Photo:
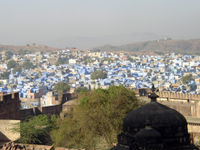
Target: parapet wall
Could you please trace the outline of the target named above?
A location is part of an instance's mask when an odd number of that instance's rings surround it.
[[[42,107],[42,109],[41,113],[43,114],[50,115],[55,114],[59,115],[62,110],[62,105],[53,105],[55,106]]]
[[[19,93],[18,92],[15,92],[7,94],[0,93],[0,102],[4,102],[5,103],[11,101],[9,100],[14,100],[19,101]]]
[[[160,92],[156,92],[156,93],[159,97],[160,99],[164,98],[165,100],[168,99],[170,100],[171,99],[183,100],[188,101],[186,100],[191,101],[200,101],[200,95],[195,94],[179,93],[167,91],[162,91]],[[144,88],[140,89],[136,89],[133,91],[137,94],[135,95],[142,96],[147,96],[151,93],[151,89],[147,88]]]
[[[156,94],[160,97],[156,99],[161,103],[176,110],[185,116],[200,117],[200,95],[187,94],[181,93],[167,92],[163,91],[161,92],[156,92]],[[151,90],[147,88],[148,89],[138,89],[134,90],[137,96],[142,97],[147,97],[151,92]]]
[[[157,92],[156,94],[159,96],[158,101],[176,110],[185,116],[187,116],[200,117],[200,95],[185,94],[181,93],[165,92]]]
[[[20,113],[19,108],[20,110],[19,94],[18,92],[9,94],[2,95],[4,94],[0,93],[0,119],[4,119],[19,120],[20,118]]]
[[[41,107],[35,107],[33,108],[20,110],[20,119],[23,120],[27,119],[28,118],[42,114],[44,114],[49,115],[49,116],[54,114],[59,115],[62,110],[62,105],[53,105],[55,106]]]
[[[13,120],[23,120],[29,117],[32,117],[36,115],[43,114],[50,115],[55,114],[59,115],[62,110],[62,104],[50,106],[44,107],[36,107],[29,109],[20,110],[20,108],[19,93],[18,92],[14,93],[6,94],[0,93],[0,119]],[[65,98],[66,100],[66,97]]]
[[[200,95],[190,94],[179,93],[169,92],[157,92],[156,94],[161,98],[177,99],[181,99],[180,100],[182,99],[189,100],[200,100]]]

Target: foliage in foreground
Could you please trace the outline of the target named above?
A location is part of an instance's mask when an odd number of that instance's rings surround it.
[[[134,92],[122,86],[113,86],[108,89],[98,89],[91,91],[81,92],[78,99],[80,103],[79,105],[75,107],[72,113],[71,117],[67,117],[62,120],[60,120],[58,129],[53,130],[51,134],[53,141],[56,146],[62,146],[70,148],[80,148],[95,149],[100,141],[104,141],[110,148],[112,144],[116,142],[117,133],[118,135],[121,131],[122,127],[122,121],[126,114],[133,109],[139,106],[140,104],[135,95]]]
[[[20,127],[20,131],[21,137],[19,140],[20,143],[29,144],[46,144],[44,145],[52,144],[52,141],[50,135],[50,131],[56,127],[56,116],[54,115],[50,117],[49,117],[46,115],[40,115],[29,119],[26,121],[21,122]]]

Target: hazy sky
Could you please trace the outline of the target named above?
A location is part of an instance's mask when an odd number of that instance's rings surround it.
[[[99,36],[124,34],[149,32],[161,35],[167,35],[174,38],[200,38],[200,0],[0,0],[0,44],[20,44],[31,41],[53,40],[70,36],[90,36],[95,37]]]

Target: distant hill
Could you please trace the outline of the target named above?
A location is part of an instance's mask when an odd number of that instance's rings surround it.
[[[136,42],[140,42],[150,40],[154,40],[162,38],[167,36],[153,34],[155,33],[149,33],[143,32],[145,33],[137,33],[121,34],[107,35],[101,36],[95,35],[97,36],[86,36],[88,35],[82,36],[73,36],[67,35],[63,37],[57,39],[51,40],[42,40],[44,41],[38,43],[41,43],[55,47],[60,47],[64,48],[69,47],[75,47],[79,49],[89,49],[107,44],[115,45],[117,46],[129,43]]]
[[[54,48],[44,45],[28,44],[24,46],[18,46],[14,45],[16,46],[10,45],[0,45],[0,51],[1,51],[5,50],[14,52],[23,51],[39,52],[42,51],[44,52],[49,51],[54,51],[58,49]]]
[[[106,45],[101,47],[94,48],[93,50],[110,51],[123,51],[142,52],[153,52],[160,53],[175,52],[185,54],[189,54],[200,55],[200,39],[188,40],[173,40],[169,39],[167,40],[157,40],[151,41],[141,42],[130,44],[123,45],[119,46]]]

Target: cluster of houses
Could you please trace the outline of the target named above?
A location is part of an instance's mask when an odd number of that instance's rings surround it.
[[[88,89],[103,88],[107,88],[112,85],[123,85],[128,88],[132,89],[143,88],[150,88],[153,83],[160,90],[170,91],[194,94],[200,94],[200,57],[198,56],[183,55],[174,53],[163,55],[136,55],[126,52],[97,52],[86,50],[71,50],[67,49],[65,50],[61,50],[54,52],[38,52],[22,55],[15,54],[9,59],[16,61],[19,65],[28,60],[36,67],[33,69],[23,69],[19,72],[13,71],[14,68],[7,69],[7,65],[8,61],[5,57],[6,53],[2,53],[0,68],[0,75],[7,71],[9,75],[7,79],[0,79],[1,86],[0,87],[0,92],[8,93],[15,91],[19,91],[21,101],[23,102],[22,108],[29,108],[35,106],[42,106],[53,105],[50,97],[54,96],[53,89],[56,84],[57,83],[62,81],[70,85],[70,92],[74,92],[76,88],[83,87]],[[91,74],[97,70],[101,70],[107,74],[107,76],[103,78],[92,79]],[[182,78],[191,74],[192,78],[187,84],[183,84]]]

